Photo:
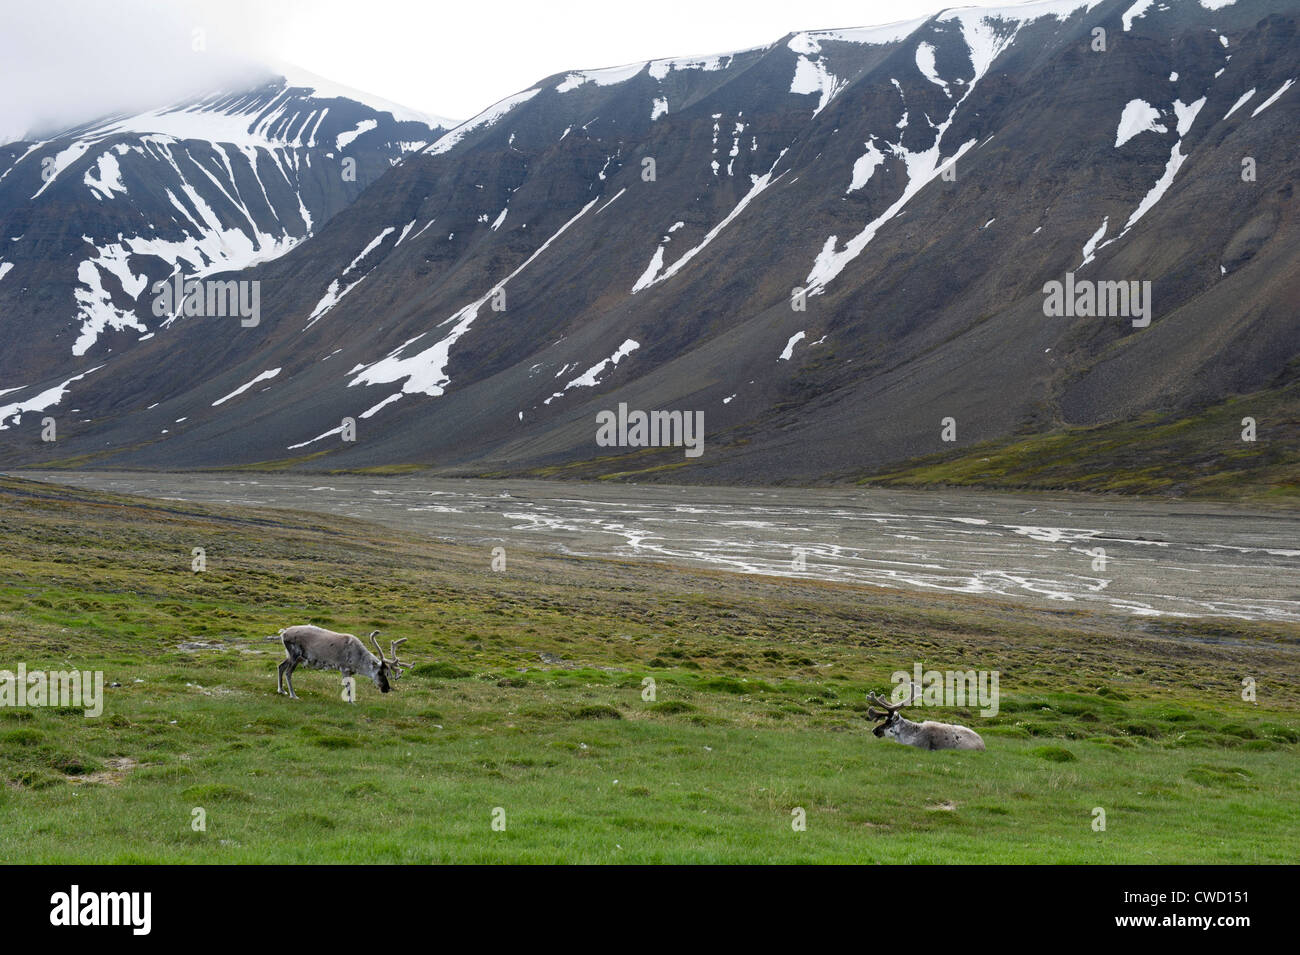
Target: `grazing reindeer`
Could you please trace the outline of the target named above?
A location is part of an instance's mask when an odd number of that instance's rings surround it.
[[[920,687],[912,683],[913,692],[906,701],[896,704],[890,704],[873,693],[867,695],[869,702],[882,708],[884,713],[870,707],[867,712],[869,719],[884,720],[872,729],[875,736],[889,738],[906,745],[929,750],[953,749],[984,751],[985,745],[979,734],[965,726],[929,721],[919,723],[911,721],[901,716],[898,711],[915,700]]]
[[[345,687],[354,673],[371,678],[382,693],[390,692],[390,681],[395,682],[411,664],[399,662],[397,658],[397,646],[407,638],[403,638],[390,642],[391,659],[385,659],[377,639],[379,631],[373,631],[369,636],[378,654],[372,654],[357,636],[335,632],[311,625],[288,627],[277,634],[286,649],[286,659],[279,664],[277,671],[277,692],[282,694],[287,683],[289,697],[296,699],[291,679],[294,670],[301,662],[317,669],[341,670]],[[267,637],[272,641],[278,637]]]

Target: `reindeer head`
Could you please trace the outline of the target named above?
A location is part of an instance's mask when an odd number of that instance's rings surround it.
[[[896,738],[897,731],[902,718],[898,711],[913,702],[920,688],[912,683],[911,692],[907,699],[897,704],[892,704],[873,693],[867,694],[868,701],[874,705],[868,708],[867,714],[870,719],[883,721],[873,728],[873,734],[879,738]],[[881,711],[875,710],[876,705],[880,707]]]
[[[396,647],[407,638],[401,638],[390,643],[391,659],[386,659],[377,640],[379,631],[374,631],[368,636],[376,648],[376,654],[379,660],[379,664],[373,676],[373,680],[378,689],[383,693],[389,692],[391,688],[391,683],[395,683],[402,676],[404,669],[409,668],[412,664],[399,662]]]

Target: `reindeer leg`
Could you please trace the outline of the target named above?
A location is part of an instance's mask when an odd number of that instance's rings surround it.
[[[348,681],[353,675],[351,670],[345,668],[341,670],[342,676],[342,684],[346,692],[348,688]],[[356,700],[355,686],[353,687],[353,691],[348,699],[350,703],[355,704]]]
[[[290,661],[286,658],[285,660],[281,661],[277,668],[277,694],[282,695],[285,693],[283,686],[285,670]]]
[[[297,658],[286,661],[288,666],[285,672],[285,680],[288,687],[288,695],[294,699],[298,699],[292,685],[292,674],[299,661]]]

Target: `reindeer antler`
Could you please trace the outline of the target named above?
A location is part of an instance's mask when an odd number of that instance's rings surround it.
[[[411,668],[414,664],[398,661],[398,655],[397,648],[400,643],[405,642],[407,638],[400,638],[390,643],[390,652],[393,658],[388,662],[393,671],[393,679],[399,679],[405,669]]]
[[[393,680],[399,679],[406,668],[411,668],[413,664],[399,661],[397,647],[408,638],[400,638],[390,642],[390,649],[391,659],[386,658],[377,639],[379,631],[374,631],[368,636],[375,647],[377,655],[382,663],[386,664],[390,671]]]
[[[868,717],[872,719],[878,719],[886,717],[914,701],[920,688],[915,684],[911,684],[911,693],[907,699],[897,704],[892,704],[872,692],[867,695],[868,701],[876,706],[882,707],[886,711],[880,714],[871,706],[868,710]]]

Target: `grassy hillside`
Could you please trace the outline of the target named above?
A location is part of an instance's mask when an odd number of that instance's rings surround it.
[[[857,483],[893,486],[955,486],[1154,494],[1223,500],[1300,502],[1300,381],[1281,389],[1234,398],[1190,416],[1177,418],[1152,414],[1134,420],[1088,428],[1072,428],[985,443],[953,453],[929,456],[863,478]],[[1256,421],[1256,441],[1242,441],[1242,420],[1249,417]]]
[[[1295,762],[1300,749],[1300,627],[1233,622],[1145,621],[1030,609],[984,600],[533,554],[508,548],[505,572],[492,572],[490,549],[403,540],[376,526],[300,513],[225,509],[92,493],[0,477],[0,668],[103,670],[108,688],[102,717],[71,709],[0,709],[0,858],[10,862],[856,861],[863,862],[1293,862],[1300,850]],[[979,729],[987,753],[924,753],[871,737],[862,696],[919,660],[927,667],[1000,670],[1002,711],[988,720],[969,708],[939,714]],[[388,696],[361,680],[357,706],[340,701],[338,675],[298,669],[299,702],[274,694],[279,647],[263,636],[301,621],[400,638],[417,666]],[[1259,704],[1240,700],[1242,676],[1258,680]],[[190,571],[192,548],[206,548],[207,572]],[[1093,807],[1106,810],[1107,831],[1092,831]],[[807,810],[807,831],[791,829],[794,808]],[[191,829],[194,808],[206,810],[206,832]],[[658,683],[654,702],[641,698],[645,676]],[[504,810],[506,830],[491,828],[496,808]]]

